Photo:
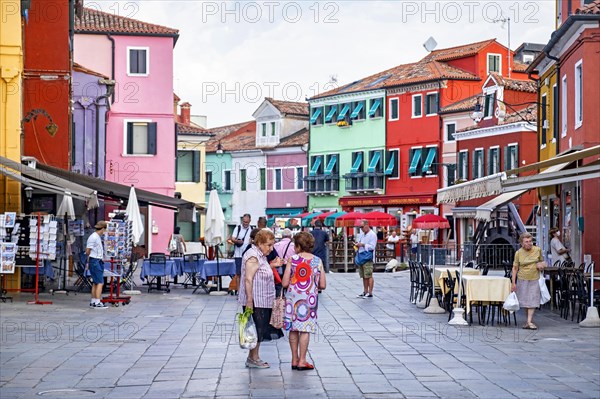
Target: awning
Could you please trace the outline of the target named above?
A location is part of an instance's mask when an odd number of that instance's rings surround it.
[[[422,149],[418,148],[419,149],[415,149],[412,155],[412,158],[411,163],[409,169],[409,173],[415,173],[417,169],[419,161],[420,161]]]
[[[336,163],[337,159],[337,154],[335,154],[331,156],[331,157],[324,172],[325,175],[331,175]]]
[[[349,112],[350,108],[350,104],[345,104],[341,110],[337,118],[338,121],[340,121],[344,120],[347,113]]]
[[[326,116],[325,118],[325,122],[331,122],[337,110],[337,107],[335,106],[331,106],[330,111]]]
[[[367,171],[369,173],[374,173],[376,170],[380,160],[381,156],[381,151],[377,151],[373,153],[373,156],[370,161]]]
[[[363,154],[361,151],[357,156],[354,163],[351,168],[350,173],[358,173],[359,168],[360,169],[362,162]]]
[[[313,124],[316,122],[322,111],[322,108],[321,107],[313,109],[313,113],[311,119],[310,118],[310,123]]]
[[[568,163],[552,166],[543,171],[538,174],[516,178],[512,178],[503,183],[503,191],[508,192],[552,186],[559,184],[590,179],[600,179],[600,163],[595,163],[570,169],[563,169]]]
[[[106,198],[111,198],[120,199],[127,201],[129,197],[131,187],[129,186],[69,171],[38,163],[37,170],[41,170],[62,178],[97,191],[98,194]],[[137,199],[140,205],[150,205],[178,211],[178,220],[192,222],[194,218],[194,211],[196,207],[203,209],[192,202],[167,196],[149,191],[136,188]]]
[[[64,179],[55,174],[28,167],[28,166],[4,157],[0,157],[0,173],[14,180],[20,181],[23,184],[45,190],[56,194],[67,195],[80,200],[86,201],[88,209],[97,208],[99,204],[96,190],[69,180]]]
[[[291,216],[295,216],[299,214],[303,211],[304,208],[267,208],[265,212],[266,216],[278,216],[282,215]]]
[[[319,157],[314,158],[314,162],[310,171],[309,172],[309,176],[315,176],[317,173],[319,168],[322,161],[322,157],[321,156],[317,156]]]
[[[376,114],[377,110],[381,105],[381,99],[378,99],[373,102],[371,107],[369,111],[369,117],[372,117]]]
[[[358,117],[364,106],[364,102],[359,102],[355,108],[354,109],[351,115],[351,119],[354,119]]]
[[[430,170],[431,167],[435,158],[437,152],[437,148],[430,148],[426,159],[422,169],[423,173],[425,173]]]
[[[395,165],[395,152],[391,152],[390,160],[389,161],[384,174],[387,176],[392,175]]]
[[[456,185],[438,190],[438,194],[437,199],[438,203],[454,203],[460,201],[485,197],[502,193],[502,181],[506,179],[505,173],[501,172]]]
[[[534,187],[524,189],[512,190],[507,192],[506,185],[517,179],[511,178],[502,184],[504,193],[477,207],[475,218],[476,220],[491,221],[491,213],[497,208],[504,205],[520,196]],[[527,176],[521,179],[536,177],[542,181],[546,181],[549,175],[557,173],[563,174],[567,172],[563,170],[569,163],[564,163],[557,165],[553,165],[540,173],[532,176]]]

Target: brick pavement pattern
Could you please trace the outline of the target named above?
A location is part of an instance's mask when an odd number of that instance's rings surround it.
[[[192,295],[192,289],[175,288],[169,293],[146,293],[132,298],[131,304],[102,311],[89,308],[87,295],[40,295],[55,302],[51,305],[27,305],[30,294],[15,295],[15,303],[0,303],[1,340],[0,351],[0,398],[161,398],[503,398],[600,398],[600,329],[584,329],[546,309],[536,313],[537,332],[513,326],[488,326],[452,327],[447,324],[448,315],[425,314],[408,302],[409,278],[407,272],[377,274],[374,299],[355,298],[363,286],[355,274],[329,274],[327,288],[320,297],[319,332],[311,338],[309,354],[316,367],[315,371],[291,371],[288,339],[263,344],[261,357],[272,365],[270,369],[245,369],[244,362],[247,352],[238,347],[233,322],[238,306],[233,296]],[[525,316],[518,312],[517,320],[521,325]]]

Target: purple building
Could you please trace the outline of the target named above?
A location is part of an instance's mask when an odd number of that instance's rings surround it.
[[[73,131],[71,155],[72,171],[104,179],[104,171],[106,148],[106,114],[110,107],[110,98],[115,84],[106,76],[74,63],[73,70],[72,96],[73,110]]]

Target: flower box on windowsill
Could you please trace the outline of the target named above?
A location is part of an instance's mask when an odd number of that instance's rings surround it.
[[[344,121],[341,121],[337,122],[337,124],[338,127],[347,128],[351,126],[348,122]]]

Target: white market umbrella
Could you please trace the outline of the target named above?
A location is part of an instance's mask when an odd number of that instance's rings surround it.
[[[215,253],[217,264],[217,292],[221,294],[221,279],[219,267],[218,245],[219,245],[225,240],[224,224],[225,220],[220,200],[216,190],[211,190],[210,193],[206,211],[204,237],[206,245],[215,246]]]
[[[76,220],[74,208],[73,199],[70,192],[65,192],[60,205],[57,212],[57,216],[62,217],[66,214],[72,220]]]
[[[126,213],[128,220],[132,222],[132,236],[133,244],[136,245],[140,240],[144,231],[144,227],[141,216],[135,188],[132,186],[130,190],[130,194],[128,200],[128,204],[126,209]]]

